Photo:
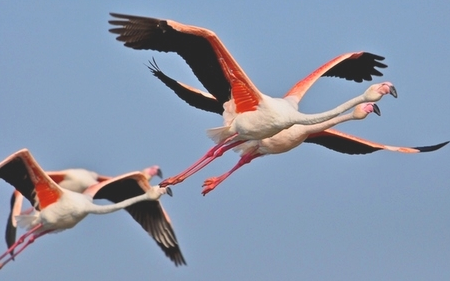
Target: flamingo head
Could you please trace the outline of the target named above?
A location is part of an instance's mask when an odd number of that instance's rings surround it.
[[[148,167],[142,171],[147,177],[149,181],[152,177],[157,176],[161,178],[162,178],[163,175],[161,170],[158,165],[155,165]]]
[[[170,187],[161,187],[158,185],[154,185],[156,186],[151,186],[146,193],[150,200],[158,200],[162,195],[167,194],[172,197],[173,195],[172,191]]]
[[[379,116],[381,115],[381,113],[379,107],[374,103],[371,102],[367,103],[363,103],[356,106],[353,112],[353,118],[356,119],[364,119],[368,115],[373,112]]]
[[[384,83],[374,84],[367,89],[364,94],[366,101],[371,102],[375,102],[379,100],[385,95],[390,94],[394,97],[397,98],[397,93],[396,89],[391,82],[382,82]]]

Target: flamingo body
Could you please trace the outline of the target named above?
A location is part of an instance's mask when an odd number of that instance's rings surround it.
[[[129,198],[143,194],[145,190],[140,186],[135,184],[133,179],[124,180],[115,182],[101,188],[98,184],[96,189],[92,188],[87,191],[88,187],[113,178],[100,175],[95,172],[79,168],[77,169],[69,169],[58,171],[47,171],[46,174],[61,187],[79,193],[89,193],[89,197],[95,199],[105,199],[115,203],[120,202]],[[159,201],[141,201],[125,208],[125,209],[155,241],[165,254],[169,258],[178,266],[186,263],[178,244],[171,222],[170,218]],[[20,214],[22,200],[22,196],[19,192],[15,191],[12,197],[11,210],[7,226],[6,235],[6,241],[9,249],[15,242],[16,234],[16,221],[15,217]],[[149,181],[155,175],[162,177],[161,169],[156,164],[141,171]],[[33,210],[28,210],[24,213],[31,213]]]
[[[273,98],[260,92],[247,76],[215,33],[204,28],[186,25],[170,20],[164,20],[116,14],[110,14],[120,20],[110,20],[111,24],[120,27],[109,29],[113,33],[119,34],[117,40],[125,42],[124,45],[136,49],[148,49],[166,52],[175,52],[183,58],[206,89],[212,93],[217,92],[217,99],[224,102],[224,108],[229,110],[223,113],[225,126],[211,129],[207,131],[209,137],[214,140],[217,144],[195,163],[178,175],[162,182],[160,186],[165,186],[178,183],[202,168],[231,148],[243,142],[250,140],[258,140],[270,137],[291,126],[297,124],[309,125],[323,122],[363,102],[374,102],[381,99],[382,95],[374,96],[361,95],[331,110],[317,114],[303,114],[298,111],[298,104],[303,94],[297,85],[282,98]],[[351,53],[335,59],[331,64],[339,69],[334,74],[331,67],[320,69],[313,75],[341,75],[348,79],[359,81],[370,79],[372,75],[382,75],[377,70],[373,71],[376,66],[385,67],[376,60],[383,57],[372,56],[371,59],[377,63],[370,65],[362,76],[350,68],[345,67],[346,63],[339,64],[347,60],[357,60],[365,54],[362,53]],[[391,85],[390,93],[394,95],[396,89]],[[313,83],[315,78],[311,78],[307,83]]]
[[[15,250],[25,239],[29,237],[26,243],[15,253],[0,266],[4,265],[15,257],[37,238],[47,233],[71,228],[90,213],[103,214],[129,207],[136,203],[143,201],[157,201],[165,192],[171,194],[170,189],[150,186],[147,181],[147,176],[140,172],[134,172],[106,180],[100,183],[90,186],[82,193],[67,190],[58,186],[42,169],[27,150],[23,149],[13,154],[0,163],[0,177],[12,185],[30,201],[37,211],[33,214],[18,215],[17,220],[19,226],[26,227],[28,231],[1,256],[0,260]],[[127,196],[127,189],[122,188],[121,192],[123,200],[113,205],[93,205],[93,197],[103,188],[108,189],[110,185],[119,186],[123,183],[127,184],[136,193],[136,186],[142,190],[138,196]],[[166,231],[164,223],[160,221],[155,223],[162,229],[161,237],[157,237],[165,247],[178,247],[174,234]],[[181,253],[170,257],[176,265],[185,263]],[[162,218],[166,218],[164,213]]]
[[[232,170],[234,172],[237,168],[250,162],[255,158],[270,154],[277,154],[289,151],[304,142],[311,143],[315,143],[336,151],[349,154],[364,154],[371,153],[378,150],[387,150],[408,153],[414,153],[434,151],[446,145],[449,142],[444,142],[436,145],[417,147],[402,147],[390,146],[366,140],[358,137],[343,133],[329,127],[336,125],[340,120],[342,121],[341,117],[336,117],[320,124],[306,126],[302,125],[294,125],[286,129],[271,137],[256,141],[251,141],[241,144],[233,149],[236,151],[241,151],[241,159]],[[175,80],[163,73],[153,60],[149,68],[156,77],[172,90],[182,99],[192,106],[207,111],[222,114],[225,112],[232,111],[227,109],[230,103],[226,102],[221,107],[215,93],[207,93]],[[313,72],[294,86],[291,91],[297,92],[297,96],[302,97],[313,83],[325,73],[338,73],[340,63],[355,60],[353,55],[344,54],[328,62]],[[218,184],[216,179],[220,177],[222,181],[233,172],[227,172],[225,176],[207,179],[204,184],[204,194],[210,191],[213,186]],[[339,57],[342,62],[337,63]],[[345,75],[332,75],[342,77]],[[355,53],[356,59],[359,55]]]

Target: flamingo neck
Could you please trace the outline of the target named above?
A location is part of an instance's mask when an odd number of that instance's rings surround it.
[[[133,204],[150,199],[147,193],[143,193],[145,194],[140,195],[127,199],[115,204],[103,205],[101,205],[91,204],[90,208],[87,210],[89,213],[96,214],[105,214],[115,212],[115,211],[123,209]]]
[[[310,134],[321,132],[334,126],[341,123],[352,120],[356,120],[358,119],[354,117],[353,113],[354,112],[346,114],[337,116],[321,123],[310,125],[304,126],[304,133],[309,135]]]
[[[312,125],[323,122],[335,117],[357,105],[366,101],[364,94],[361,95],[347,101],[331,110],[326,111],[318,114],[304,114],[299,112],[295,120],[296,124],[308,125]]]

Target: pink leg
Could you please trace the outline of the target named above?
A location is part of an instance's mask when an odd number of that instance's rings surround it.
[[[4,262],[0,264],[0,269],[8,262],[13,259],[29,244],[33,242],[36,238],[41,236],[50,231],[46,231],[40,234],[36,235],[33,234],[42,227],[42,224],[38,224],[23,235],[4,253],[0,256],[0,260],[2,259],[9,254],[11,254],[11,257]],[[15,254],[14,251],[16,247],[23,243],[28,236],[29,236],[31,235],[30,239],[28,239],[33,241],[29,241],[18,251]]]
[[[252,154],[256,151],[256,147],[254,151],[253,151],[242,156],[240,160],[238,162],[232,169],[218,177],[212,177],[205,180],[203,185],[204,189],[202,191],[202,195],[204,196],[208,193],[214,189],[229,176],[235,171],[244,165],[251,162],[254,159],[261,156],[261,154]]]
[[[192,170],[184,176],[183,180],[188,177],[195,173],[217,158],[223,155],[223,153],[231,149],[232,148],[237,146],[241,144],[246,141],[238,141],[236,142],[235,142],[226,146],[222,147],[217,150],[215,154],[205,161],[200,165],[195,168],[197,169]]]
[[[0,260],[4,258],[7,255],[13,252],[15,248],[19,245],[23,243],[26,238],[27,237],[31,235],[35,231],[42,227],[42,226],[43,225],[39,224],[34,227],[21,236],[8,250],[0,256]]]
[[[38,238],[48,233],[54,231],[52,230],[47,230],[43,232],[38,234],[34,234],[31,231],[31,236],[30,237],[24,245],[17,251],[13,254],[6,260],[2,263],[0,263],[0,269],[8,263],[9,261],[14,260],[14,258],[22,252],[26,247],[32,243]],[[31,230],[29,232],[28,232],[19,239],[18,242],[21,240],[21,242],[16,244],[9,248],[6,254],[11,251],[9,250],[14,247],[14,248],[21,244],[26,236]],[[43,225],[37,225],[40,227],[36,227],[32,229],[33,230],[39,229]],[[3,258],[4,254],[0,259]]]
[[[210,163],[215,159],[221,156],[225,152],[230,149],[236,146],[245,142],[244,140],[234,142],[228,145],[225,145],[233,140],[237,135],[237,133],[212,148],[201,158],[192,165],[185,170],[179,174],[173,177],[168,178],[162,181],[159,185],[163,187],[170,185],[174,185],[179,183],[183,181],[187,178],[200,170]]]

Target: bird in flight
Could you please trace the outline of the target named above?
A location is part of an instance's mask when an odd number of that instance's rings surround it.
[[[224,126],[207,130],[208,136],[216,142],[216,146],[207,151],[205,155],[183,172],[160,183],[161,186],[173,185],[180,182],[205,166],[228,150],[249,140],[258,140],[270,137],[281,131],[295,124],[309,125],[319,123],[335,117],[341,113],[363,102],[376,102],[384,95],[390,93],[396,97],[396,91],[392,84],[388,85],[389,91],[378,92],[374,95],[361,95],[331,110],[317,114],[303,114],[298,111],[298,103],[303,96],[302,89],[295,86],[282,98],[273,98],[260,92],[238,64],[215,33],[207,29],[183,24],[174,21],[110,13],[115,19],[108,22],[116,27],[109,30],[113,33],[118,34],[117,40],[124,42],[125,46],[135,49],[147,49],[165,52],[175,52],[185,60],[199,80],[210,93],[219,92],[218,96],[227,97],[224,103]],[[337,76],[356,81],[371,80],[373,75],[382,75],[375,67],[386,67],[378,61],[384,58],[371,54],[359,52],[350,54],[336,59],[334,63],[340,71],[334,72],[330,69],[319,75]],[[359,58],[363,63],[363,69],[361,73],[346,67],[348,61]]]
[[[241,151],[241,158],[237,164],[228,172],[220,176],[207,179],[204,184],[205,189],[201,192],[205,194],[213,189],[233,172],[243,165],[248,163],[255,158],[270,154],[277,154],[286,152],[296,147],[304,142],[318,144],[339,152],[349,154],[365,154],[380,150],[385,150],[396,151],[404,153],[414,153],[434,151],[449,143],[445,142],[436,145],[417,147],[401,147],[386,145],[367,140],[332,129],[322,129],[333,126],[344,116],[339,116],[322,123],[308,126],[302,125],[295,125],[269,138],[257,141],[251,141],[234,148],[238,151]],[[150,64],[149,68],[155,77],[156,77],[172,90],[179,97],[190,105],[199,109],[219,114],[223,113],[223,105],[220,101],[225,99],[219,95],[221,94],[204,92],[191,86],[175,80],[163,73],[154,60]],[[323,77],[322,73],[329,71],[336,73],[335,63],[340,60],[335,58],[314,71],[304,79],[297,83],[292,90],[301,91],[303,95],[319,77]],[[344,60],[349,56],[345,54],[337,57]],[[358,65],[353,65],[353,67],[358,67]],[[348,118],[353,115],[347,115]]]
[[[140,202],[125,208],[125,209],[155,241],[165,254],[168,257],[178,266],[186,263],[179,247],[169,216],[158,200]],[[75,169],[68,169],[57,171],[46,171],[46,174],[57,184],[64,189],[79,193],[83,193],[87,188],[91,186],[112,178],[112,177],[100,175],[98,173],[84,169],[79,168]],[[15,216],[23,214],[29,214],[35,211],[33,207],[21,212],[23,196],[19,191],[15,190],[12,195],[11,200],[11,208],[6,229],[5,239],[9,249],[16,241],[17,222]],[[123,181],[123,186],[118,186],[118,189],[107,188],[103,192],[95,194],[93,199],[108,199],[116,203],[123,200],[120,197],[115,199],[114,192],[123,193],[127,193],[129,188],[134,188],[126,185],[127,181]],[[141,170],[149,182],[153,176],[162,177],[162,172],[158,165],[154,165]],[[176,244],[166,243],[165,236],[172,236]],[[9,254],[13,255],[14,251]],[[144,193],[143,189],[140,193]],[[124,196],[129,197],[129,195]]]
[[[27,229],[26,233],[19,238],[5,253],[0,256],[0,261],[13,252],[12,256],[0,263],[0,268],[13,259],[38,238],[46,234],[72,228],[90,213],[97,214],[106,214],[147,201],[155,201],[165,194],[172,194],[170,188],[163,188],[159,186],[150,186],[146,176],[141,172],[133,172],[109,179],[89,187],[82,193],[75,192],[62,188],[51,179],[39,165],[27,149],[23,149],[11,155],[0,163],[0,177],[10,184],[26,198],[37,211],[33,213],[16,216],[18,225]],[[92,202],[94,197],[105,198],[105,194],[111,194],[109,200],[116,204],[102,205],[97,205]],[[176,238],[168,233],[161,233],[165,243],[173,246],[177,245]],[[121,190],[124,185],[128,186],[127,190]],[[23,243],[25,244],[18,248]]]

